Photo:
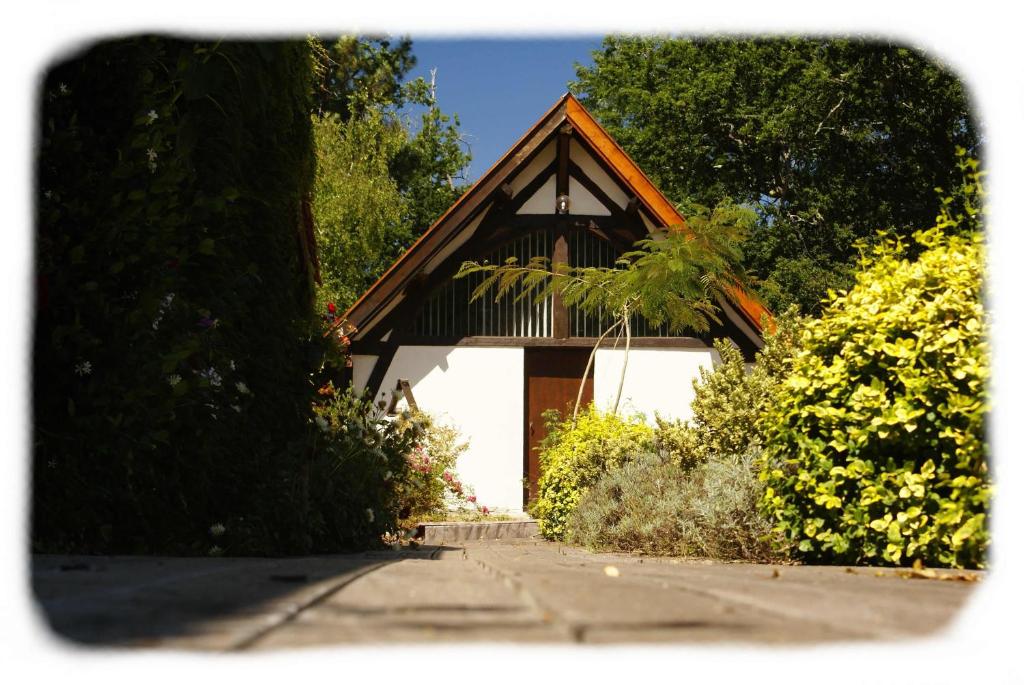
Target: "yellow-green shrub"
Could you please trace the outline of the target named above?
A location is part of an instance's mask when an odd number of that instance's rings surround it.
[[[713,344],[721,359],[712,369],[700,368],[699,377],[693,380],[694,398],[691,404],[692,418],[688,421],[669,421],[657,416],[656,446],[672,455],[682,468],[689,469],[706,462],[740,455],[760,446],[761,442],[756,422],[777,394],[777,388],[789,375],[791,360],[801,328],[802,320],[794,306],[775,319],[774,330],[765,333],[765,347],[756,354],[753,366],[749,369],[740,351],[728,340],[716,339]]]
[[[791,375],[764,421],[765,456],[761,476],[767,487],[761,504],[800,558],[837,563],[910,563],[918,559],[930,565],[970,566],[983,564],[988,539],[986,520],[991,484],[987,468],[983,424],[988,405],[989,348],[985,338],[987,319],[981,302],[982,261],[980,232],[965,230],[977,221],[978,175],[969,172],[961,216],[944,209],[937,227],[915,234],[917,259],[908,258],[908,246],[886,238],[863,261],[854,287],[847,293],[832,294],[821,318],[807,323]]]
[[[564,540],[567,518],[576,507],[582,494],[605,472],[622,464],[633,456],[649,451],[652,447],[653,430],[638,416],[624,418],[615,414],[601,412],[591,406],[580,412],[575,422],[570,419],[560,420],[557,412],[549,413],[548,434],[541,446],[540,459],[541,476],[538,485],[539,495],[530,512],[538,521],[540,531],[547,539]]]

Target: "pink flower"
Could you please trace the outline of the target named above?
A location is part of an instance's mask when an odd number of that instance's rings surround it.
[[[450,483],[453,479],[453,477],[451,473],[446,471],[443,475],[444,480]]]
[[[488,507],[484,506],[483,505],[480,509],[481,513],[485,514],[485,515],[490,513]]]
[[[475,495],[470,495],[467,499],[467,501],[471,503],[475,503],[476,502],[476,498]]]

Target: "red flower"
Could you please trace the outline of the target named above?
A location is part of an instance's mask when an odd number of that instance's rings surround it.
[[[467,501],[471,503],[475,503],[476,501],[476,496],[474,495],[470,495],[467,499]]]
[[[334,314],[336,311],[336,305],[332,302],[327,304],[327,308],[330,313]]]
[[[487,506],[482,506],[480,510],[484,515],[489,514],[489,510]]]

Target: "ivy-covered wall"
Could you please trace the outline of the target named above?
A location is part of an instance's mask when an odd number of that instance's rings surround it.
[[[38,147],[37,291],[34,349],[32,542],[35,551],[219,553],[284,553],[310,550],[316,531],[309,530],[308,463],[313,454],[309,420],[310,372],[316,358],[312,303],[312,267],[304,257],[303,201],[311,186],[314,162],[310,120],[311,55],[306,42],[252,43],[189,42],[160,37],[139,37],[99,44],[52,67],[42,82]]]

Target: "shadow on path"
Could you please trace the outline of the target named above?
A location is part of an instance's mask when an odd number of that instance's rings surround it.
[[[325,599],[350,583],[378,569],[404,559],[436,559],[440,553],[456,549],[439,547],[412,551],[389,551],[284,559],[63,556],[35,555],[31,558],[31,587],[41,621],[58,637],[81,646],[123,647],[153,645],[168,642],[218,649],[233,649],[258,639],[263,632],[292,619],[296,613]]]

